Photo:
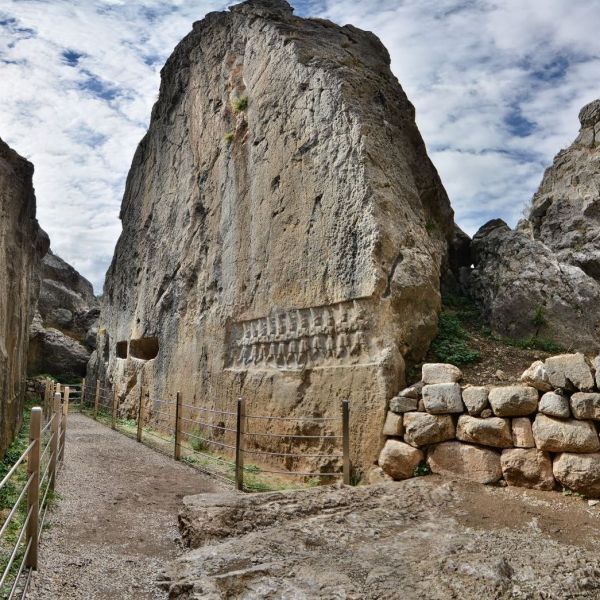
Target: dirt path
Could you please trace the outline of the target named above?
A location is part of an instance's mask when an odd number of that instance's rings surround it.
[[[183,495],[224,490],[219,484],[184,464],[178,463],[82,415],[69,415],[65,464],[58,478],[57,490],[61,498],[49,516],[51,528],[45,532],[40,552],[40,570],[34,574],[27,598],[31,600],[83,599],[116,600],[166,598],[166,594],[157,588],[155,581],[167,562],[180,554],[177,515]]]

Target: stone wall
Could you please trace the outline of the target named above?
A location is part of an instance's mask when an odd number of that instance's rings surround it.
[[[48,238],[40,228],[36,219],[36,202],[32,183],[33,165],[21,157],[0,139],[0,457],[20,425],[25,388],[28,344],[28,333],[39,291],[41,260],[48,247]]]
[[[404,356],[422,357],[435,334],[440,303],[440,273],[447,260],[448,240],[455,235],[452,208],[415,124],[414,110],[390,69],[389,53],[373,34],[327,21],[297,18],[283,0],[251,0],[223,12],[208,14],[178,46],[163,68],[161,88],[148,131],[134,157],[122,205],[123,230],[105,284],[98,345],[87,371],[117,389],[124,410],[138,400],[141,377],[154,399],[181,392],[187,403],[231,409],[242,395],[259,415],[330,417],[340,415],[340,401],[347,397],[352,403],[354,462],[358,469],[373,463],[380,446],[380,426],[387,400],[404,385]]]
[[[424,364],[422,371],[422,380],[391,399],[383,431],[387,439],[379,457],[378,466],[369,473],[372,482],[386,478],[405,479],[413,476],[425,460],[432,472],[489,484],[503,481],[509,485],[548,490],[561,486],[593,498],[600,498],[600,440],[598,430],[600,419],[600,356],[592,364],[582,353],[557,355],[534,363],[523,374],[519,385],[484,387],[460,384],[462,374],[456,366],[444,364]]]

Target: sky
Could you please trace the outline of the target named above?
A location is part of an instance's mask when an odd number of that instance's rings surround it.
[[[577,115],[582,105],[600,96],[600,3],[595,0],[291,0],[297,15],[322,17],[375,32],[389,49],[394,73],[415,106],[418,126],[450,197],[458,224],[471,235],[490,218],[502,217],[513,227],[521,216],[555,154],[573,140],[579,127]],[[136,146],[147,129],[151,108],[157,97],[160,69],[176,44],[206,12],[223,9],[232,2],[197,0],[0,0],[0,137],[35,165],[34,181],[38,205],[38,219],[51,238],[52,249],[88,277],[99,294],[121,227],[118,216],[126,178]]]

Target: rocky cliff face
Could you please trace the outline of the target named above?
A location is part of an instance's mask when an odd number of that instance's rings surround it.
[[[548,168],[538,191],[534,197],[529,218],[520,222],[514,232],[502,221],[496,220],[484,225],[473,238],[472,247],[474,270],[469,274],[467,287],[470,294],[478,300],[495,331],[514,338],[536,336],[553,340],[566,348],[594,351],[600,347],[600,99],[582,108],[580,115],[581,131],[572,145],[557,155],[552,166]]]
[[[64,381],[68,381],[85,375],[87,363],[96,344],[97,323],[100,311],[99,302],[95,297],[91,283],[77,272],[73,267],[56,255],[49,251],[43,260],[42,280],[37,312],[30,331],[30,344],[28,360],[28,369],[31,374],[48,373]]]
[[[122,400],[137,401],[141,373],[152,398],[163,398],[180,390],[188,403],[231,408],[238,396],[246,397],[254,414],[338,416],[341,398],[350,398],[353,458],[359,467],[375,460],[387,401],[404,382],[404,356],[422,357],[436,331],[441,267],[446,263],[448,240],[455,235],[452,209],[415,124],[414,110],[389,68],[389,53],[374,35],[354,27],[294,17],[288,4],[281,0],[252,0],[222,12],[208,14],[178,46],[163,69],[160,96],[153,110],[150,128],[134,156],[122,205],[123,230],[106,280],[98,346],[88,370],[116,386]]]
[[[29,328],[39,291],[41,260],[48,248],[48,239],[45,233],[40,229],[36,219],[36,204],[32,182],[33,166],[0,140],[0,457],[20,424],[25,388]]]

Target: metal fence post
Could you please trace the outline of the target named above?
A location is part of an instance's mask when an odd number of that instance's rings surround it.
[[[30,515],[26,533],[27,537],[27,544],[30,544],[29,550],[26,560],[26,566],[33,569],[37,569],[38,559],[38,546],[39,528],[38,524],[39,512],[39,489],[41,445],[40,441],[41,435],[41,425],[42,409],[39,407],[32,407],[31,414],[29,437],[30,443],[35,442],[30,452],[28,459],[28,474],[31,479],[28,490],[28,500],[27,504],[28,514]]]
[[[98,379],[96,382],[95,400],[94,407],[93,419],[97,419],[98,407],[99,403],[100,389],[100,382]]]
[[[178,391],[176,394],[176,403],[175,426],[175,435],[174,458],[176,460],[180,460],[181,458],[180,426],[180,421],[182,398],[181,393]]]
[[[64,398],[62,408],[62,421],[60,447],[60,461],[63,462],[64,461],[66,440],[66,432],[69,403],[70,389],[67,385],[64,390]]]
[[[143,423],[142,425],[143,417],[143,398],[144,400],[143,391],[143,383],[142,378],[140,373],[140,385],[139,402],[138,413],[137,436],[137,441],[142,443],[143,429]]]
[[[342,426],[343,448],[343,483],[350,486],[351,480],[350,445],[349,430],[349,404],[348,400],[342,400]]]
[[[50,461],[49,472],[49,485],[52,492],[55,488],[55,484],[57,465],[58,453],[60,445],[59,443],[60,427],[61,405],[61,396],[58,392],[54,394],[52,422],[51,431]]]
[[[117,400],[118,398],[116,385],[113,392],[112,411],[111,429],[116,430],[117,405]]]
[[[245,428],[245,401],[243,398],[239,398],[237,402],[236,444],[235,469],[236,488],[242,492],[244,488],[243,480],[244,476],[244,455],[243,451]]]
[[[86,379],[84,377],[82,380],[80,396],[80,411],[83,412],[86,383]]]

